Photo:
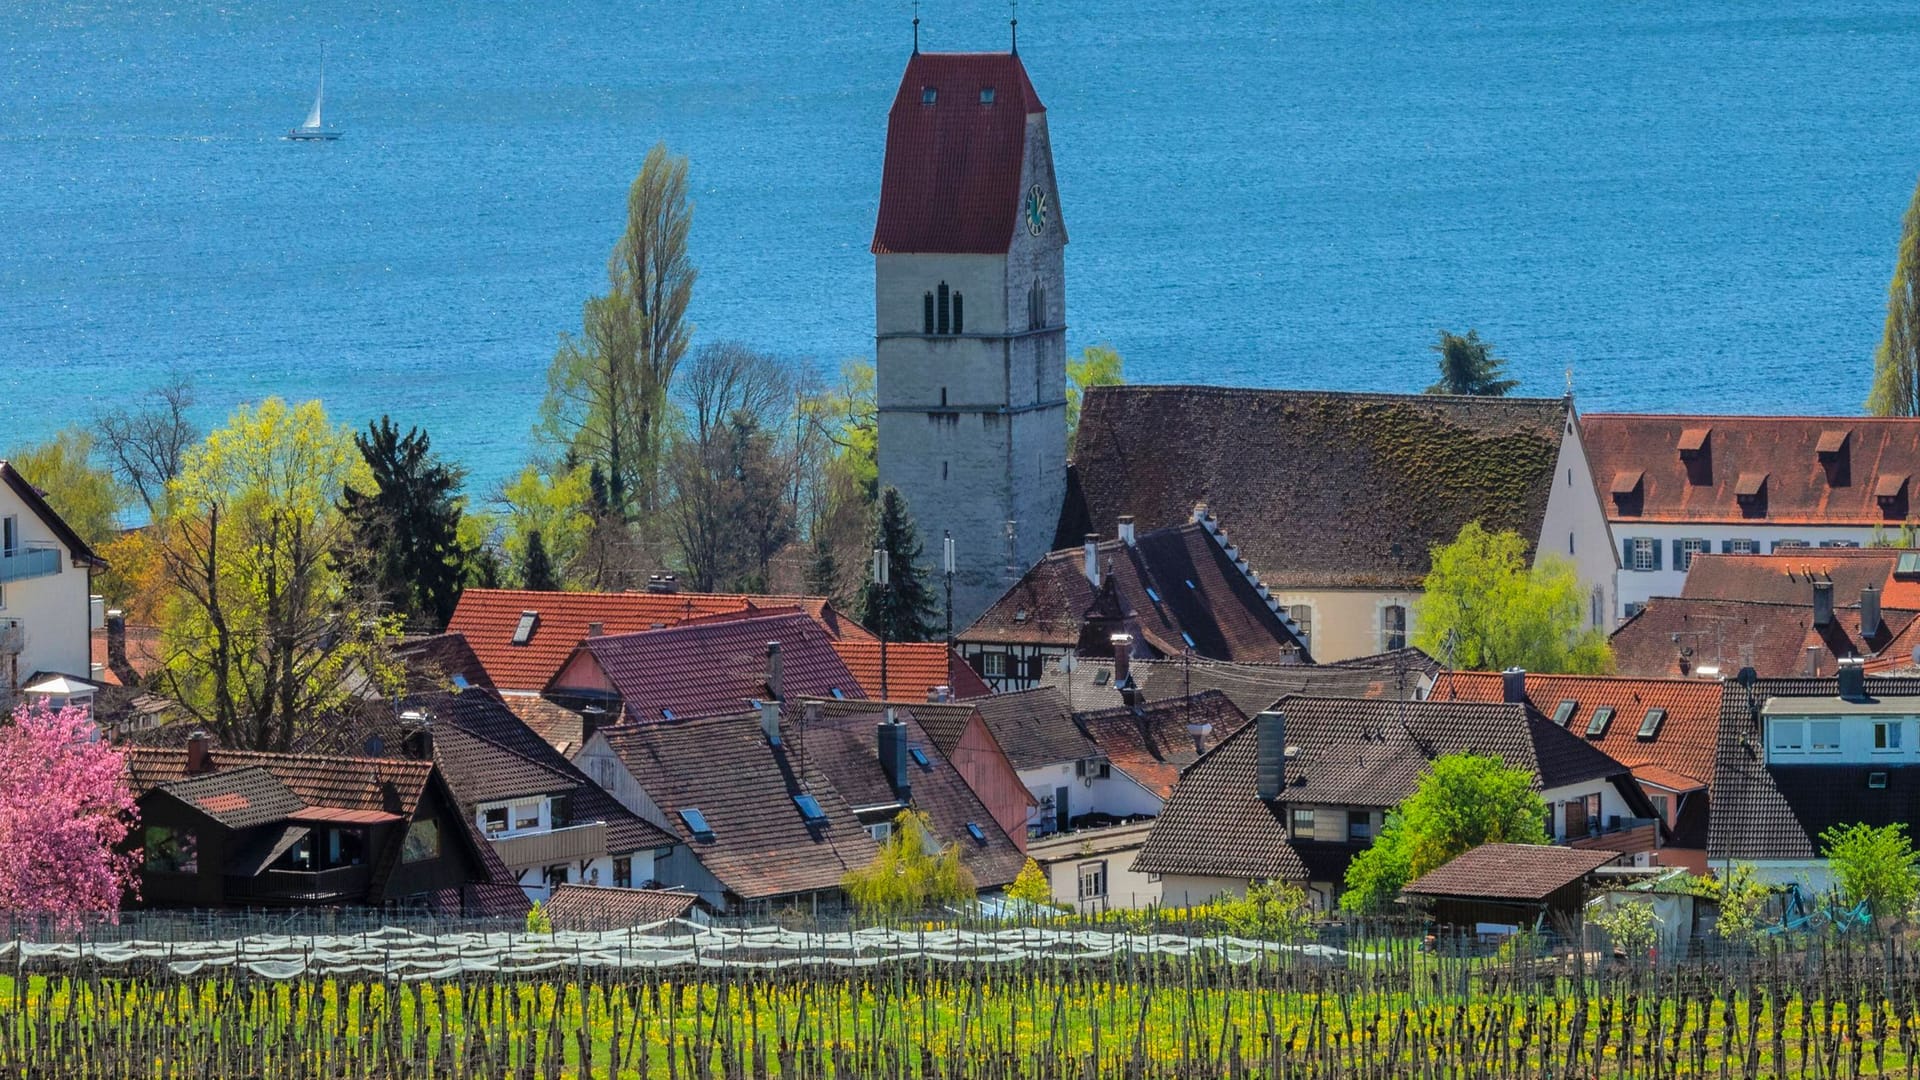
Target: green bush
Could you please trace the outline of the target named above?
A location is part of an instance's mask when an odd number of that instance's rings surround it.
[[[525,923],[525,931],[530,934],[554,934],[554,926],[542,903],[536,902],[527,913]]]

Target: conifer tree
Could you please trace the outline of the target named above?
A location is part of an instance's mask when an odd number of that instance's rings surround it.
[[[521,570],[522,588],[531,591],[559,591],[561,586],[548,555],[540,531],[534,530],[528,534]]]
[[[347,486],[340,506],[353,536],[346,562],[355,584],[372,592],[410,625],[440,628],[450,619],[466,574],[467,551],[459,540],[462,511],[459,493],[462,472],[431,453],[429,436],[415,427],[404,434],[385,416],[353,439],[374,480],[369,492]]]
[[[806,589],[810,595],[834,598],[838,595],[839,565],[831,545],[824,536],[817,536],[812,544],[813,550],[806,574]]]
[[[1894,273],[1890,285],[1883,339],[1876,353],[1874,383],[1866,406],[1870,413],[1879,416],[1920,416],[1920,187],[1917,188],[1904,217]]]
[[[880,507],[872,547],[888,552],[890,587],[881,588],[871,580],[871,568],[865,591],[862,622],[870,629],[894,641],[929,641],[936,607],[921,560],[922,546],[904,498],[895,488],[887,487],[881,492]]]
[[[1439,356],[1440,381],[1426,389],[1426,393],[1481,396],[1504,396],[1520,384],[1518,380],[1504,378],[1506,361],[1492,353],[1490,343],[1481,340],[1472,328],[1464,338],[1442,329],[1437,342],[1431,347]]]

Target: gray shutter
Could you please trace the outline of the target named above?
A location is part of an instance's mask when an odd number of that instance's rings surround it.
[[[1685,564],[1685,562],[1681,539],[1675,539],[1671,542],[1672,554],[1672,561],[1671,565],[1677,570],[1682,568]]]
[[[1634,538],[1627,538],[1623,540],[1622,559],[1622,566],[1629,571],[1634,569],[1633,557],[1634,551]]]
[[[1721,554],[1731,554],[1733,551],[1733,540],[1727,539],[1722,541],[1721,550]]]
[[[1653,570],[1658,571],[1662,569],[1662,546],[1656,541],[1652,544],[1653,566]]]

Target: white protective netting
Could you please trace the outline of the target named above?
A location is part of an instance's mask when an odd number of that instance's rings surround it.
[[[1009,963],[1048,959],[1089,961],[1134,956],[1182,956],[1207,952],[1239,965],[1269,957],[1339,962],[1349,955],[1343,950],[1318,944],[1289,944],[1230,936],[1190,936],[1033,928],[905,931],[875,928],[833,933],[805,933],[770,927],[721,929],[679,919],[634,928],[600,932],[422,934],[396,927],[349,935],[256,935],[226,940],[171,942],[137,940],[111,943],[0,942],[0,959],[32,967],[159,965],[181,977],[235,967],[262,978],[288,979],[312,973],[408,980],[440,980],[480,973],[535,973],[573,968],[658,969],[681,967],[760,969],[812,965],[853,969],[923,959],[959,963]]]

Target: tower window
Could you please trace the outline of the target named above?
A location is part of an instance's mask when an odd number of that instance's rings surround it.
[[[995,96],[995,91],[993,87],[986,87],[981,89],[980,94],[980,100],[981,104],[993,104]]]
[[[935,104],[937,99],[937,90],[933,86],[923,87],[922,94],[922,105],[928,105]]]
[[[948,334],[950,325],[950,297],[948,285],[943,280],[938,286],[936,292],[936,333],[943,335]]]
[[[948,388],[943,386],[940,391],[940,403],[943,408],[948,405]]]
[[[1030,288],[1029,293],[1029,330],[1035,330],[1045,327],[1047,322],[1046,303],[1046,292],[1044,286],[1036,280]]]
[[[952,295],[952,333],[957,334],[963,333],[963,296],[956,290]]]
[[[930,290],[925,293],[924,300],[924,328],[923,333],[930,335],[934,333],[935,327],[935,300],[934,293]]]

